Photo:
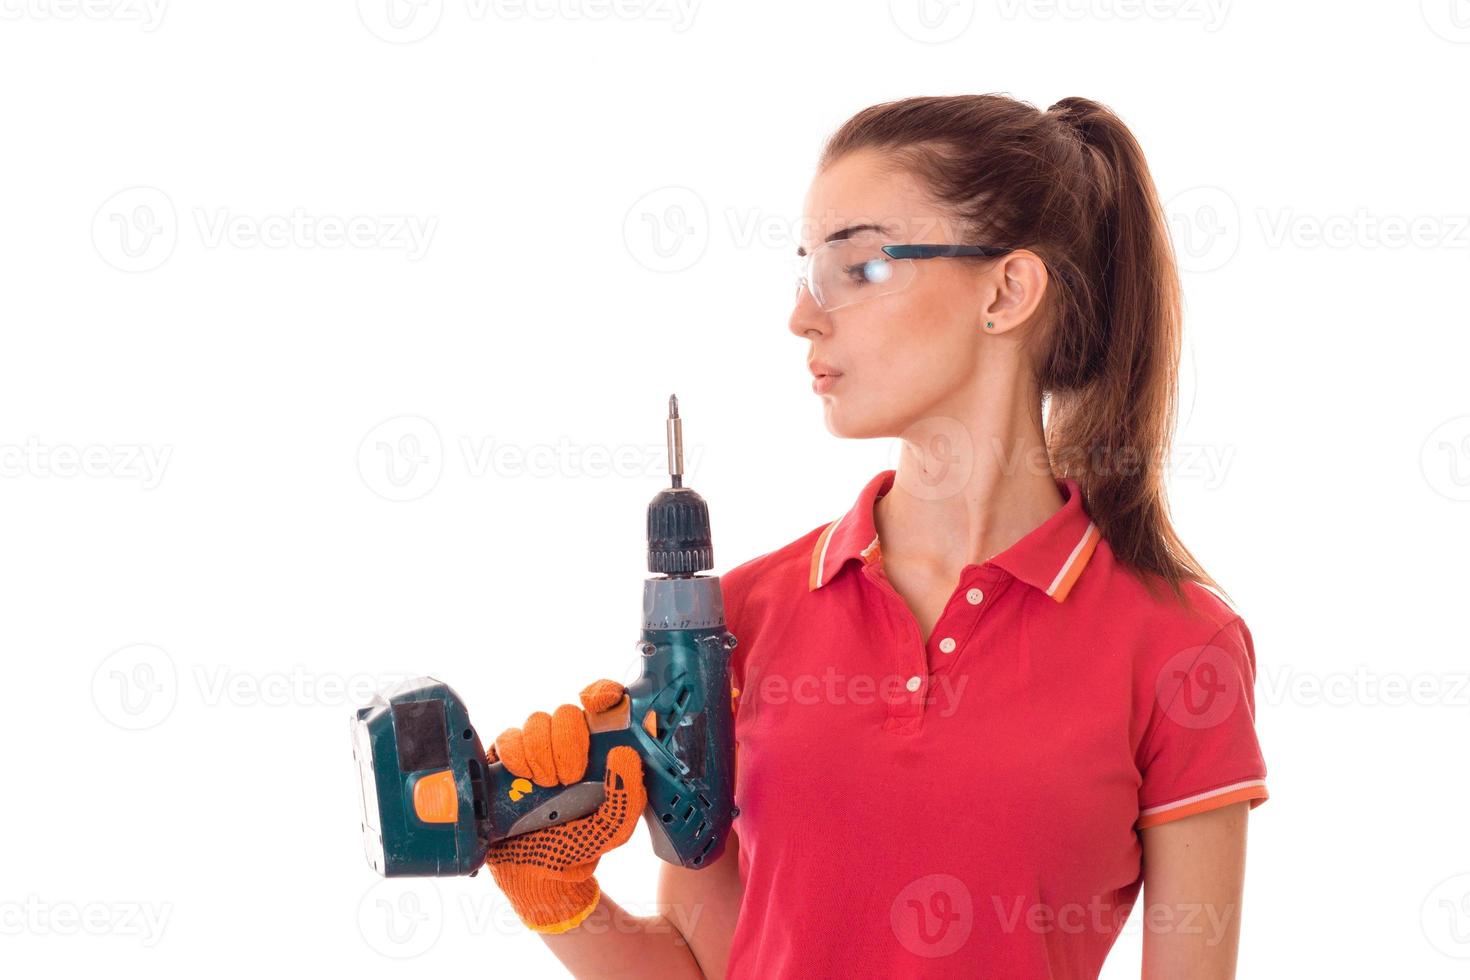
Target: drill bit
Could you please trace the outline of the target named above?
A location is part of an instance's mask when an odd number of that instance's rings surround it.
[[[666,422],[669,472],[671,477],[671,487],[682,488],[683,462],[682,437],[682,421],[679,417],[677,395],[672,393],[669,400],[669,416]]]

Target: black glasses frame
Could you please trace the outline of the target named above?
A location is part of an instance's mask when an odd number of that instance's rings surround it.
[[[881,246],[881,250],[892,259],[923,259],[943,257],[984,256],[991,257],[1006,254],[1015,250],[1009,247],[962,244],[892,244]]]

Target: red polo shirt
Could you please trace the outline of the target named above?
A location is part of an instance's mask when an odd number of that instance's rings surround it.
[[[1253,727],[1253,638],[1240,617],[1209,590],[1191,584],[1183,607],[1164,588],[1157,597],[1116,560],[1085,511],[1076,481],[1057,481],[1066,504],[1027,536],[984,563],[966,565],[928,641],[921,642],[917,620],[886,578],[874,520],[874,501],[893,486],[893,469],[871,479],[848,514],[722,575],[728,626],[741,641],[734,652],[739,869],[745,888],[728,967],[731,980],[794,978],[1095,978],[1141,887],[1139,829],[1234,802],[1266,800],[1265,767]]]

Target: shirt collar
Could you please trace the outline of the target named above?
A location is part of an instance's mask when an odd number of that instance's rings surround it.
[[[1084,508],[1081,490],[1074,478],[1055,480],[1065,502],[1062,507],[1032,531],[989,561],[1062,603],[1081,574],[1101,537]],[[824,528],[816,540],[811,557],[808,591],[814,591],[832,580],[849,559],[860,559],[866,566],[882,557],[873,513],[876,500],[892,488],[897,470],[888,469],[877,474],[864,486],[851,510]]]

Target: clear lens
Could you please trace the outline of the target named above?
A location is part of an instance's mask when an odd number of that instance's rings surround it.
[[[803,262],[799,277],[804,278],[819,306],[828,312],[865,300],[891,294],[905,288],[913,278],[913,260],[890,258],[881,251],[881,241],[877,239],[846,239],[823,244],[815,249]]]

